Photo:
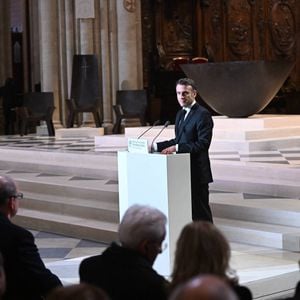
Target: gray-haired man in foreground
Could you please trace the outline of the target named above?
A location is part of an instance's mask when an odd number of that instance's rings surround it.
[[[152,266],[158,254],[162,252],[162,244],[166,234],[166,216],[159,210],[150,206],[134,205],[126,211],[119,226],[118,232],[120,244],[113,243],[100,255],[88,258],[82,261],[79,271],[80,277],[80,281],[92,284],[102,288],[108,293],[112,300],[124,300],[128,299],[132,300],[136,299],[141,300],[151,299],[160,300],[167,299],[166,292],[166,287],[167,281],[154,270]]]

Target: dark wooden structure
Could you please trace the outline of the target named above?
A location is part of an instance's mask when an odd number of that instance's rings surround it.
[[[31,92],[33,93],[28,93],[24,95],[23,100],[23,105],[16,108],[17,113],[17,117],[20,127],[20,135],[22,136],[27,134],[29,124],[34,122],[35,125],[39,125],[39,121],[45,121],[48,131],[49,136],[55,136],[55,131],[52,118],[55,107],[54,106],[54,97],[52,92]]]
[[[73,60],[72,78],[71,91],[71,98],[66,100],[69,112],[67,123],[67,127],[73,127],[75,117],[77,117],[77,125],[80,126],[81,124],[80,113],[87,112],[93,113],[95,123],[96,127],[101,127],[101,116],[102,108],[100,100],[99,87],[98,64],[96,55],[74,55]]]
[[[147,106],[147,95],[146,90],[118,90],[116,97],[116,104],[113,108],[116,115],[116,120],[113,129],[113,133],[121,133],[121,126],[122,120],[129,119],[139,119],[141,125],[146,126],[145,117]]]
[[[290,60],[295,62],[295,66],[281,93],[285,97],[283,113],[300,113],[300,101],[299,97],[300,85],[300,6],[297,0],[263,0],[259,1],[251,0],[191,0],[187,1],[175,0],[142,0],[143,28],[144,76],[144,84],[154,99],[159,99],[161,108],[161,119],[168,118],[173,115],[177,108],[175,90],[175,80],[179,77],[186,75],[175,69],[173,58],[182,57],[190,60],[199,56],[205,57],[210,61],[220,62],[227,61],[262,60],[270,61],[279,60]],[[288,104],[292,100],[293,104]]]

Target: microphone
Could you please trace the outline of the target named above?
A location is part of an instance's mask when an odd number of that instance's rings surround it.
[[[148,128],[143,132],[139,135],[137,139],[139,139],[151,129],[156,126],[160,123],[160,120],[156,120],[153,124],[153,125]]]
[[[159,132],[153,139],[151,143],[151,148],[150,146],[151,152],[152,152],[154,141],[157,139],[164,129],[170,125],[170,121],[166,121],[163,127]]]

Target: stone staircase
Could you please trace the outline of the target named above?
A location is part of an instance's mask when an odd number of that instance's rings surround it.
[[[26,199],[22,200],[21,208],[14,221],[29,228],[63,234],[70,236],[98,241],[110,241],[116,238],[118,222],[118,207],[117,158],[115,152],[88,153],[70,153],[41,151],[31,151],[20,149],[8,149],[0,148],[0,173],[9,175],[16,179],[21,191],[25,194]],[[224,193],[211,193],[211,203],[216,224],[226,235],[231,242],[245,243],[295,251],[300,251],[300,203],[298,198],[300,194],[300,188],[297,181],[299,177],[299,168],[287,165],[263,164],[215,160],[212,164],[215,181],[210,188]],[[237,199],[231,192],[266,195],[260,199]]]
[[[110,186],[106,187],[103,180],[91,179],[85,180],[84,178],[76,180],[69,180],[74,177],[62,176],[48,176],[38,177],[38,173],[16,173],[12,172],[9,174],[14,177],[25,196],[18,214],[15,218],[17,223],[28,228],[52,232],[89,240],[109,242],[116,238],[118,219],[118,194],[114,187]],[[53,181],[54,177],[59,183]]]
[[[14,219],[15,222],[28,228],[62,234],[69,236],[97,241],[109,242],[116,239],[118,220],[118,198],[117,171],[113,169],[116,164],[116,155],[107,155],[103,154],[95,155],[75,154],[69,153],[63,155],[67,158],[62,159],[61,154],[49,152],[42,160],[35,160],[35,152],[18,150],[14,152],[15,161],[9,161],[11,154],[9,150],[6,156],[3,151],[0,160],[0,173],[12,176],[16,181],[20,190],[24,195],[18,214]],[[84,168],[80,167],[84,161]],[[112,165],[107,168],[107,163]]]
[[[220,228],[231,242],[236,242],[269,247],[281,249],[300,252],[300,199],[277,198],[245,199],[230,199],[229,196],[220,197],[219,193],[211,197],[211,204],[216,225]]]
[[[300,176],[300,170],[299,166],[286,164],[259,163],[255,162],[226,161],[216,160],[212,162],[212,169],[214,177],[214,181],[211,185],[211,189],[232,192],[241,192],[275,197],[298,198],[300,197],[300,186],[299,182]]]

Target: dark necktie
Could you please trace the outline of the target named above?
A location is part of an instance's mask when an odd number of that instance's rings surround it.
[[[185,109],[182,109],[180,116],[179,125],[180,126],[183,124],[185,116],[187,112]]]

